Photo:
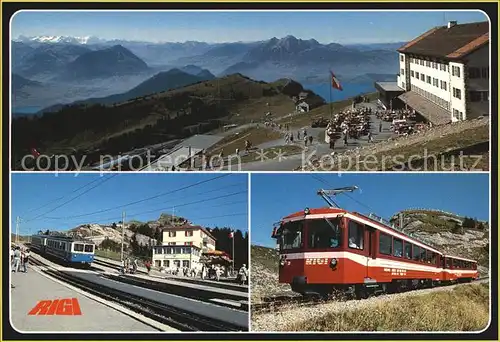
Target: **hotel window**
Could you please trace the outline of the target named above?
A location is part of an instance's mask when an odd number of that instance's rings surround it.
[[[456,88],[453,88],[453,96],[456,98],[461,99],[461,90]]]
[[[431,62],[427,60],[425,65],[427,66],[425,67],[430,67],[431,66]]]
[[[405,89],[406,89],[406,87],[405,82],[402,82],[402,88]]]
[[[460,67],[454,66],[452,68],[452,75],[458,77],[460,77]]]
[[[458,119],[458,110],[454,109],[453,110],[453,117]]]
[[[405,76],[403,75],[405,75],[404,70],[402,67],[401,71],[401,75]]]
[[[435,69],[437,69],[437,63],[436,62],[432,62],[432,67]]]
[[[447,88],[447,82],[445,81],[443,81],[444,88],[443,88],[446,92]]]
[[[415,75],[415,73],[412,69],[411,71],[411,77],[414,77]]]
[[[480,78],[481,76],[481,72],[479,68],[471,67],[469,69],[468,67],[469,77],[469,78],[473,79]]]
[[[168,231],[168,236],[171,237],[176,237],[176,232],[174,231],[172,232],[171,230],[169,233]]]
[[[400,58],[401,62],[404,62],[404,55],[402,54],[401,53]]]
[[[421,75],[421,81],[425,82],[425,76],[422,72]]]
[[[185,237],[192,237],[193,235],[193,231],[185,231]]]
[[[488,73],[489,75],[489,69],[487,68],[481,68],[481,77],[483,78],[487,78],[489,77]]]
[[[439,87],[439,80],[437,78],[433,78],[433,84],[435,87]]]
[[[424,60],[420,60],[420,65],[424,66],[424,62],[426,62]]]
[[[420,77],[420,73],[418,72],[415,73],[417,79],[421,78]]]
[[[427,83],[430,84],[431,84],[431,77],[429,76],[427,76]]]

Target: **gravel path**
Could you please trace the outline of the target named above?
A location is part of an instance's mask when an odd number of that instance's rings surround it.
[[[289,306],[281,306],[278,311],[251,315],[251,331],[264,331],[268,332],[281,331],[279,327],[284,327],[295,321],[300,321],[306,319],[312,319],[324,316],[325,314],[357,309],[365,308],[378,303],[402,298],[410,296],[419,296],[433,292],[442,291],[450,291],[459,286],[464,286],[468,284],[458,284],[456,285],[418,290],[408,292],[375,296],[364,300],[332,301],[327,303],[310,306],[306,306],[299,304],[292,304]],[[489,279],[483,279],[474,283],[489,282]]]

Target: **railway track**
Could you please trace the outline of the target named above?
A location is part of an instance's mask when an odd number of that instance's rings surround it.
[[[248,286],[243,286],[227,281],[221,280],[220,282],[210,281],[206,281],[199,279],[195,278],[191,278],[171,277],[170,280],[178,282],[182,282],[218,288],[236,291],[241,292],[248,293]],[[115,269],[116,270],[120,270],[120,266],[113,263],[107,262],[100,259],[95,261],[92,263],[99,265]],[[147,275],[147,272],[138,269],[136,273]]]
[[[271,312],[289,305],[312,306],[335,301],[339,302],[349,300],[358,300],[353,298],[349,298],[344,295],[340,295],[335,298],[333,297],[329,299],[324,299],[318,296],[306,296],[306,297],[298,295],[299,296],[276,296],[264,297],[260,303],[252,303],[251,308],[252,313],[262,313]],[[475,283],[482,282],[490,278],[487,277],[483,277],[468,283]],[[462,284],[468,284],[466,283],[459,283],[436,287],[433,288],[444,288],[451,286]],[[399,293],[425,290],[426,288],[419,289],[399,292]],[[369,297],[377,296],[377,294],[373,294]],[[379,295],[387,294],[385,293],[380,293]]]
[[[167,325],[180,331],[244,331],[248,328],[221,320],[203,316],[192,312],[136,295],[108,286],[104,286],[72,275],[63,271],[56,270],[39,260],[33,258],[33,264],[37,266],[48,267],[45,269],[41,267],[40,271],[54,278],[101,298],[118,304],[139,314],[161,323]]]

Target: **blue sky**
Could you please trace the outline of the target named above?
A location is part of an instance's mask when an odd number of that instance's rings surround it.
[[[16,38],[20,35],[31,36],[47,35],[84,36],[95,36],[107,39],[120,39],[150,41],[196,41],[217,42],[254,41],[290,35],[305,39],[315,38],[322,43],[336,42],[346,44],[354,43],[398,42],[412,39],[435,25],[444,25],[447,21],[455,20],[460,23],[489,20],[481,11],[405,11],[358,12],[350,11],[324,12],[262,12],[158,12],[62,12],[48,11],[46,12],[20,12],[12,18],[12,36]]]
[[[87,223],[108,223],[120,221],[122,211],[126,212],[126,220],[136,219],[143,221],[157,219],[162,212],[171,213],[175,207],[175,215],[186,217],[194,223],[209,227],[222,226],[248,231],[248,174],[175,174],[118,174],[110,179],[110,175],[88,174],[58,174],[12,174],[12,202],[11,231],[15,232],[16,217],[20,216],[22,220],[20,228],[21,234],[35,233],[39,230],[66,230]],[[223,175],[223,177],[177,192],[125,207],[106,211],[105,210],[178,189]],[[80,194],[84,195],[53,211],[48,212]],[[99,211],[99,214],[76,217],[71,217],[91,213]]]
[[[318,175],[330,185],[322,183],[309,174],[253,174],[251,181],[251,240],[252,244],[274,247],[276,241],[270,238],[273,223],[278,222],[281,218],[294,212],[302,210],[306,207],[313,208],[328,206],[316,192],[321,188],[325,189],[356,185],[361,189],[353,193],[338,196],[336,201],[342,208],[367,214],[373,212],[385,218],[389,218],[399,210],[416,207],[431,209],[438,209],[483,220],[489,220],[489,181],[488,174],[469,174],[461,173],[439,174],[399,174],[393,173],[377,174],[373,173],[355,174],[350,173],[338,174],[327,174],[323,173]]]

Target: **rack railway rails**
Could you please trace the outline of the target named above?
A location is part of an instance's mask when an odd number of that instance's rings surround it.
[[[93,295],[118,304],[141,315],[180,331],[248,331],[247,313],[201,302],[144,289],[137,288],[129,285],[116,282],[107,281],[94,272],[90,272],[85,274],[72,272],[71,269],[65,270],[60,270],[35,257],[30,261],[34,265],[39,267],[39,271]]]
[[[244,292],[248,293],[248,286],[236,284],[231,282],[231,280],[221,279],[218,281],[204,280],[196,278],[187,278],[176,276],[172,276],[170,277],[166,276],[165,280],[166,279],[178,282],[182,282],[201,285],[235,291]],[[115,263],[96,258],[94,260],[94,264],[103,266],[111,268],[116,270],[120,270],[121,266]],[[140,269],[137,269],[136,273],[141,274],[147,275],[147,272]]]

